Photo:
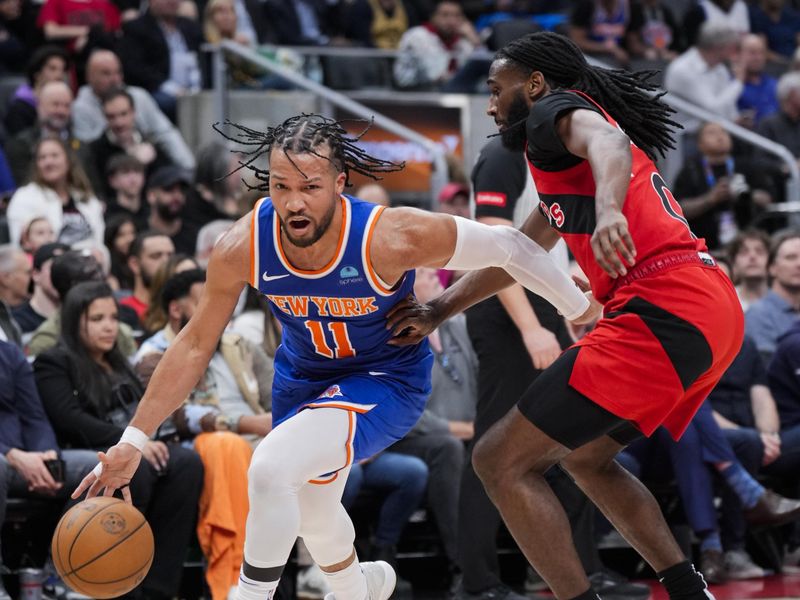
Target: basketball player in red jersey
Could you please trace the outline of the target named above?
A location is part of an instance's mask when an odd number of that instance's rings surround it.
[[[506,144],[525,152],[541,201],[521,230],[547,249],[562,235],[587,277],[596,298],[605,305],[604,317],[590,334],[562,354],[531,386],[515,407],[480,440],[473,453],[474,467],[523,552],[559,599],[597,600],[572,544],[567,517],[544,479],[544,473],[558,462],[658,574],[672,599],[693,600],[712,597],[703,580],[676,544],[650,491],[613,460],[627,443],[664,425],[676,440],[740,349],[744,320],[733,286],[691,231],[652,159],[672,146],[670,109],[655,96],[646,75],[592,68],[571,40],[545,31],[513,41],[497,54],[489,73],[489,114],[495,121]],[[393,341],[399,344],[417,341],[440,321],[507,286],[511,280],[493,268],[468,275],[429,305],[401,304],[390,317],[389,326],[406,335]]]

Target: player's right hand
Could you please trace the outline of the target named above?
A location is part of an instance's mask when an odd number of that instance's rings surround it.
[[[627,220],[620,210],[605,210],[598,218],[594,233],[591,238],[591,246],[596,260],[600,267],[613,279],[627,274],[626,262],[630,267],[635,264],[636,249],[628,229]]]
[[[120,443],[110,448],[106,453],[98,452],[98,458],[100,462],[97,467],[84,478],[70,497],[77,499],[87,490],[87,498],[96,497],[102,490],[103,496],[112,496],[117,489],[121,489],[123,498],[126,502],[131,503],[131,497],[129,485],[139,465],[142,455],[140,451],[132,445],[127,443]]]
[[[397,304],[387,314],[387,323],[386,328],[392,330],[394,336],[389,341],[389,345],[401,346],[417,344],[438,327],[442,319],[432,304],[420,304],[413,296],[409,296]]]

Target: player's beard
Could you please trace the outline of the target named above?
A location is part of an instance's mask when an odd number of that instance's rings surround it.
[[[332,202],[329,209],[323,216],[318,225],[310,218],[305,215],[301,215],[308,220],[314,227],[311,237],[305,238],[297,238],[291,234],[291,229],[280,215],[278,215],[282,229],[288,241],[294,245],[301,248],[305,248],[310,246],[317,242],[325,233],[330,226],[334,216],[336,207],[336,202]],[[286,219],[299,215],[289,214]]]
[[[503,145],[508,149],[515,152],[520,152],[524,151],[527,140],[526,123],[530,110],[525,100],[524,94],[520,91],[515,96],[510,104],[506,121],[506,129],[500,133]]]

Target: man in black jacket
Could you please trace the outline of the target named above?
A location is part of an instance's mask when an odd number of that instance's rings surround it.
[[[200,44],[203,40],[201,30],[196,22],[178,15],[179,0],[151,0],[149,8],[141,17],[123,24],[123,34],[119,50],[124,69],[126,82],[130,85],[138,85],[148,90],[164,113],[172,120],[176,120],[177,98],[187,93],[199,91],[203,82],[199,61]]]

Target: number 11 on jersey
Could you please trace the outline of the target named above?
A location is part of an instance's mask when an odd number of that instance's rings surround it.
[[[356,352],[350,341],[347,329],[347,324],[343,322],[328,322],[327,328],[331,335],[333,340],[333,350],[330,346],[326,337],[326,333],[321,322],[311,320],[307,320],[304,324],[306,328],[310,331],[313,345],[317,354],[331,359],[336,358],[345,358],[355,356]]]

